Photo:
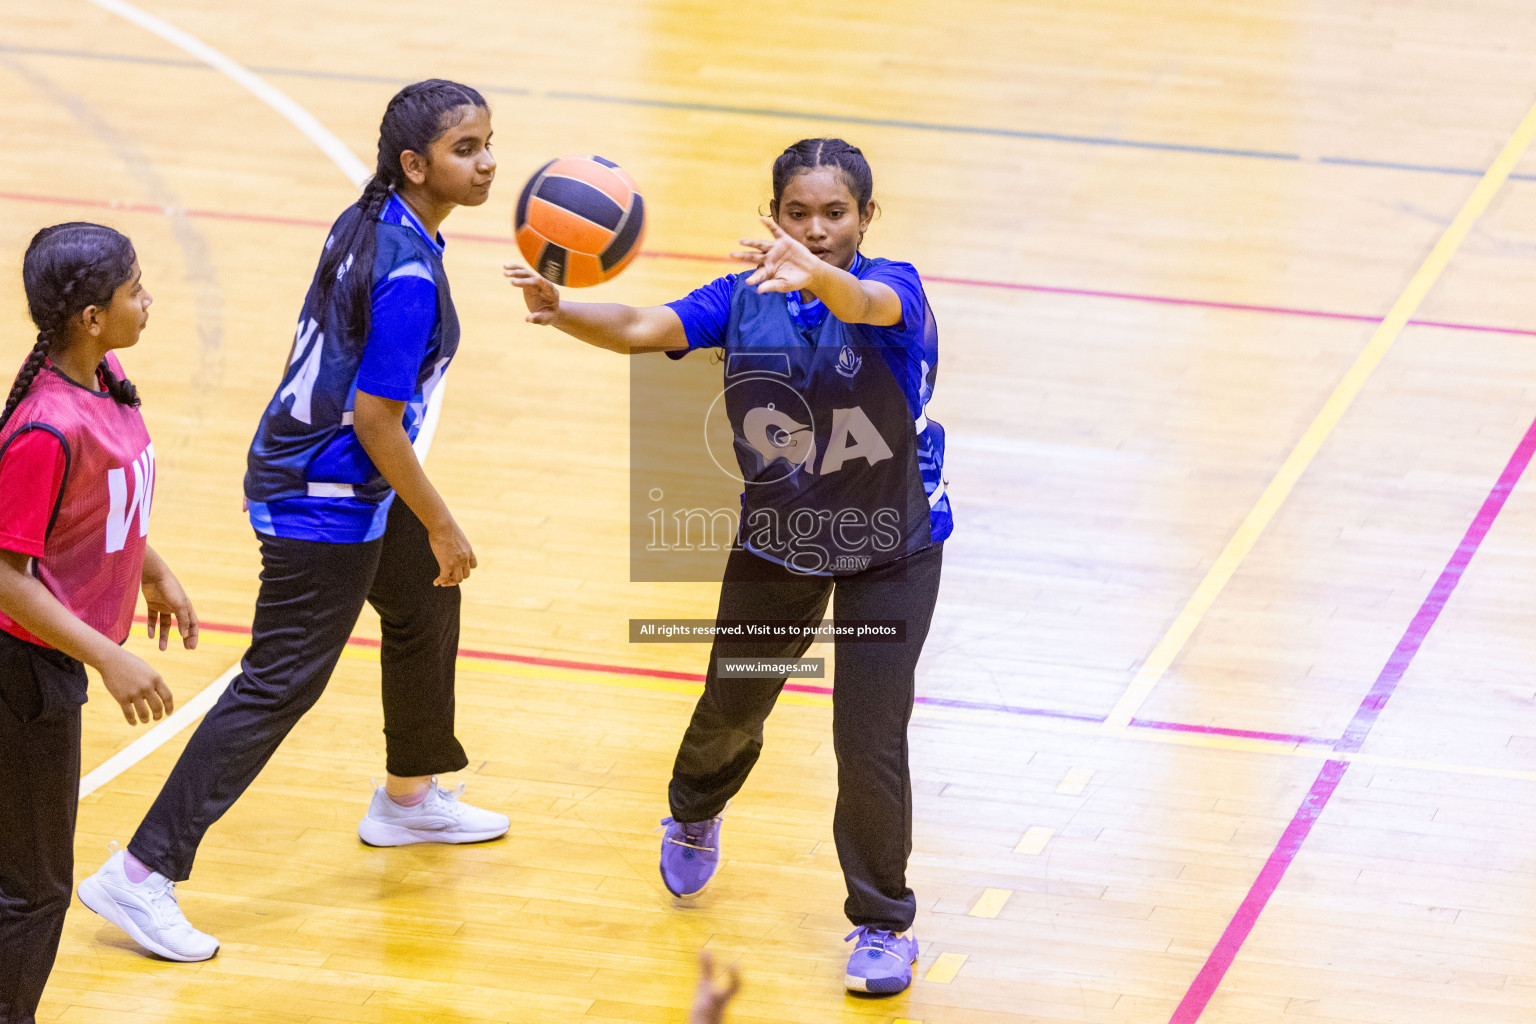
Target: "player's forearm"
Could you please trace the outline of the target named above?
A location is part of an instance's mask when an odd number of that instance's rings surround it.
[[[26,571],[27,557],[14,552],[0,552],[0,610],[40,640],[63,653],[99,670],[121,651],[107,637],[87,625],[67,608],[37,579]]]
[[[623,354],[630,354],[639,311],[627,305],[608,303],[578,303],[562,301],[552,326],[590,345]]]
[[[146,544],[141,578],[145,581],[154,581],[172,575],[167,564],[152,547]]]
[[[452,522],[452,516],[440,495],[425,473],[399,417],[377,417],[366,414],[364,396],[360,392],[358,406],[354,412],[356,433],[365,452],[387,482],[429,531]]]
[[[666,307],[638,307],[609,303],[576,303],[562,301],[551,325],[591,345],[622,354],[636,354],[644,352],[686,348],[687,342],[677,315]]]
[[[809,288],[822,302],[833,317],[844,323],[889,326],[901,322],[900,302],[893,289],[878,282],[862,281],[850,273],[824,263],[813,276]]]

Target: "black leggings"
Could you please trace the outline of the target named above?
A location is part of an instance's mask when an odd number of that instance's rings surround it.
[[[833,591],[836,621],[904,620],[904,643],[837,643],[835,663],[833,729],[839,779],[833,832],[848,892],[844,910],[852,923],[901,932],[912,925],[917,903],[904,878],[912,834],[912,797],[908,759],[907,728],[915,697],[915,669],[931,620],[941,577],[942,543],[891,564],[836,578],[800,575],[738,548],[728,558],[716,621],[790,620],[810,626],[820,622]],[[777,645],[717,639],[712,649],[705,688],[681,743],[669,790],[672,815],[681,822],[702,821],[720,813],[742,786],[761,753],[764,723],[786,679],[720,679],[717,658],[799,658],[809,646],[810,639],[789,639]]]
[[[81,705],[86,699],[87,678],[82,664],[60,652],[29,644],[0,631],[0,1024],[31,1024],[54,962],[72,890],[73,850],[80,780],[81,736]]]
[[[454,733],[456,656],[459,636],[460,588],[432,586],[439,570],[425,527],[398,497],[392,504],[384,537],[366,543],[336,544],[260,536],[263,565],[250,645],[238,675],[199,725],[129,845],[132,856],[175,881],[188,879],[201,838],[255,779],[291,729],[321,696],[366,601],[380,613],[382,633],[382,685],[388,772],[398,776],[423,776],[461,770],[469,762]]]

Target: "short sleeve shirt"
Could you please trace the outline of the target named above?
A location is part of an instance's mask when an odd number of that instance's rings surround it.
[[[16,436],[0,457],[0,514],[0,547],[39,559],[44,555],[48,529],[58,504],[64,481],[66,454],[62,442],[53,432],[43,429],[30,429]]]
[[[902,320],[890,326],[855,325],[868,344],[886,349],[887,360],[901,384],[914,417],[921,415],[928,396],[924,392],[924,377],[934,358],[929,352],[927,305],[920,277],[912,264],[894,261],[878,262],[858,256],[849,271],[861,280],[878,281],[892,288],[901,303]],[[667,305],[682,321],[689,346],[687,351],[668,351],[669,357],[680,358],[695,349],[725,346],[732,297],[736,288],[742,286],[742,275],[728,275],[716,279]],[[813,330],[827,313],[821,302],[802,304],[798,292],[785,296],[792,316],[805,327]]]

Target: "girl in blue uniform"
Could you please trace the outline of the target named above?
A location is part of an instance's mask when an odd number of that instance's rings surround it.
[[[773,237],[734,255],[756,269],[714,281],[676,302],[650,307],[563,302],[554,286],[524,267],[508,265],[507,276],[523,291],[532,323],[553,326],[589,344],[624,353],[664,351],[676,359],[697,348],[724,349],[725,400],[745,484],[740,531],[725,568],[717,621],[722,624],[771,619],[814,627],[832,597],[838,624],[894,619],[901,631],[895,642],[837,644],[833,728],[840,784],[833,830],[849,894],[844,909],[856,929],[845,981],[850,990],[889,994],[907,988],[919,947],[910,932],[917,904],[904,876],[911,845],[911,792],[906,731],[914,700],[914,671],[937,599],[943,542],[953,527],[942,476],[943,432],[925,413],[937,366],[936,328],[919,277],[911,265],[863,256],[858,250],[874,212],[872,171],[860,151],[839,139],[807,139],[788,148],[774,163],[772,216],[763,220]],[[675,762],[660,862],[664,883],[678,897],[699,893],[718,867],[723,810],[747,778],[762,749],[762,726],[786,679],[721,678],[720,659],[799,657],[813,639],[799,628],[773,644],[716,638],[705,685]]]
[[[249,647],[237,676],[199,725],[132,841],[79,887],[81,900],[153,953],[173,960],[196,961],[214,956],[219,942],[191,926],[176,903],[174,884],[188,878],[202,837],[248,787],[295,724],[319,698],[366,602],[380,613],[387,778],[359,825],[360,838],[373,845],[483,841],[505,833],[507,817],[472,807],[435,784],[435,775],[465,768],[468,759],[454,732],[454,670],[459,632],[460,583],[477,563],[470,546],[413,450],[431,397],[458,348],[459,326],[443,268],[439,226],[455,207],[486,202],[497,165],[490,151],[490,111],[478,92],[450,81],[430,80],[404,87],[390,102],[381,123],[376,174],[332,228],[299,318],[287,368],[259,425],[249,453],[244,495],[262,553],[261,583]]]

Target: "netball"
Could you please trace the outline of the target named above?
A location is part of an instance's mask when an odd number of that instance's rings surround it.
[[[645,215],[643,200],[633,179],[620,166],[599,156],[569,156],[550,161],[531,177],[519,195],[514,217],[514,233],[521,252],[540,275],[557,284],[586,288],[607,281],[622,272],[637,254],[644,235]]]

